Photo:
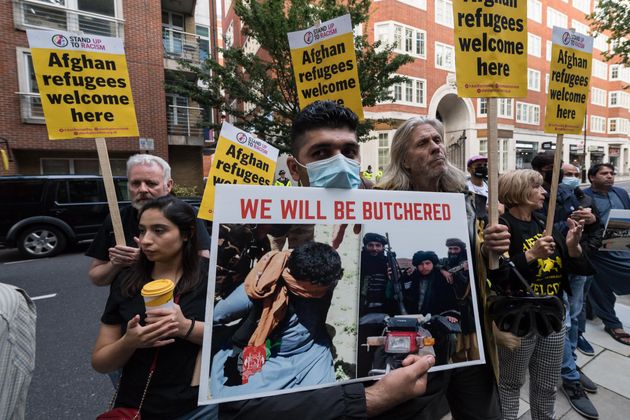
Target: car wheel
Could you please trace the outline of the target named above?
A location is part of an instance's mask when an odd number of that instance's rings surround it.
[[[64,250],[67,242],[65,237],[59,229],[49,225],[39,225],[26,228],[20,235],[18,241],[18,249],[24,256],[32,258],[41,258],[50,257],[58,254]]]

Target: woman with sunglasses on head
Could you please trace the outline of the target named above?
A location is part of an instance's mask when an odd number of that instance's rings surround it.
[[[545,196],[542,176],[534,170],[515,170],[499,177],[499,201],[506,206],[506,212],[500,217],[500,223],[507,225],[511,234],[509,256],[518,273],[513,271],[499,284],[494,284],[495,288],[511,296],[526,296],[530,290],[537,296],[556,296],[561,299],[564,292],[570,290],[568,286],[568,273],[587,274],[590,269],[584,262],[580,245],[583,223],[568,219],[568,231],[565,238],[555,230],[550,234],[545,233],[545,223],[535,212],[543,207]],[[528,330],[518,331],[517,345],[510,348],[499,344],[499,389],[503,419],[517,419],[520,389],[525,381],[526,369],[530,374],[530,395],[532,419],[555,419],[554,409],[556,388],[559,381],[563,354],[565,329],[561,322],[556,322],[552,330],[545,331],[542,324],[538,331],[534,322],[520,324]],[[529,314],[523,314],[522,320],[542,319]],[[558,321],[562,318],[562,305],[557,301],[560,311],[557,315]]]
[[[92,355],[92,364],[95,370],[104,373],[123,368],[114,407],[141,408],[141,418],[178,418],[197,408],[198,387],[191,386],[197,355],[200,350],[202,341],[205,309],[208,265],[205,258],[200,262],[197,251],[195,211],[191,206],[171,196],[165,196],[147,202],[139,213],[140,234],[139,238],[140,258],[136,265],[120,273],[111,285],[110,292],[101,321],[100,328]],[[156,279],[171,279],[175,285],[173,309],[152,309],[147,311],[140,292],[144,285]],[[153,375],[148,375],[154,364]]]

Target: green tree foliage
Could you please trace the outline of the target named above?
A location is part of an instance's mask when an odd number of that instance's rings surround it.
[[[365,24],[369,17],[370,0],[349,0],[342,2],[331,0],[310,1],[306,0],[263,0],[259,1],[235,0],[234,8],[242,23],[242,34],[247,37],[254,37],[259,43],[262,51],[255,55],[233,47],[220,50],[223,56],[223,65],[209,57],[200,67],[184,61],[179,62],[184,71],[193,73],[194,78],[179,76],[175,82],[169,84],[168,90],[188,97],[206,109],[216,109],[235,118],[238,127],[256,134],[285,152],[290,150],[290,129],[292,120],[299,110],[287,34],[345,14],[350,14],[353,25]],[[363,107],[372,106],[381,101],[393,100],[389,92],[390,86],[408,79],[394,74],[402,66],[413,61],[412,57],[392,53],[393,46],[381,46],[379,41],[370,45],[366,35],[354,36]],[[368,120],[360,126],[360,140],[369,139],[367,134],[376,122]],[[232,106],[234,99],[249,104],[250,111],[241,111]],[[205,125],[218,129],[218,125],[205,121]]]
[[[609,42],[611,46],[610,51],[602,53],[607,61],[617,57],[620,63],[630,66],[630,3],[626,0],[600,0],[597,5],[594,11],[588,18],[591,22],[591,26],[594,32],[603,33],[610,30]]]

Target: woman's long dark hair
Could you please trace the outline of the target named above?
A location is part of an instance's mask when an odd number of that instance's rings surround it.
[[[184,241],[182,248],[182,264],[183,272],[175,290],[175,294],[182,294],[194,290],[200,282],[199,269],[199,262],[196,227],[196,213],[192,206],[170,195],[151,200],[144,205],[138,214],[138,221],[146,210],[157,209],[172,223],[177,226]],[[148,259],[144,253],[140,252],[139,260],[131,269],[128,276],[123,280],[121,288],[124,296],[135,296],[145,284],[153,280],[151,276],[154,267],[154,263]]]

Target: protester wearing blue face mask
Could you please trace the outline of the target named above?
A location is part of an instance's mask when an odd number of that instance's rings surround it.
[[[313,162],[303,165],[295,159],[295,161],[298,165],[306,169],[310,187],[332,188],[353,189],[357,188],[361,185],[360,168],[360,163],[356,160],[347,157],[340,153],[326,159]]]

